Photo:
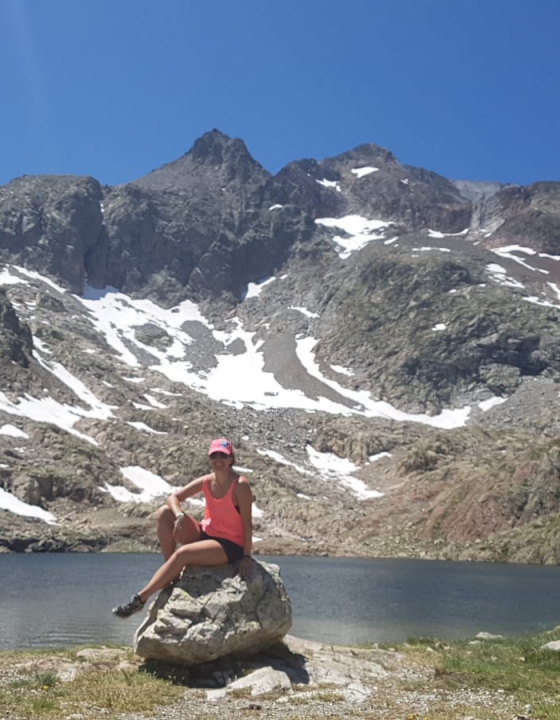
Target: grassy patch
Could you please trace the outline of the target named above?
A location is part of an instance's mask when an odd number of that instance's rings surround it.
[[[101,716],[108,720],[115,720],[123,713],[149,713],[157,706],[171,702],[181,694],[182,690],[169,682],[137,669],[123,670],[106,665],[99,667],[89,664],[73,680],[65,681],[54,671],[38,672],[28,668],[46,658],[55,659],[62,663],[75,663],[79,668],[81,664],[74,651],[39,651],[41,652],[0,653],[0,718],[44,718],[48,720],[62,720],[73,714],[87,720]]]
[[[434,667],[433,686],[435,690],[450,692],[469,689],[513,696],[520,706],[531,705],[533,717],[560,720],[560,652],[542,649],[543,644],[560,639],[560,627],[553,631],[532,636],[508,637],[476,641],[459,641],[445,644],[423,638],[400,648],[423,664],[430,664]]]

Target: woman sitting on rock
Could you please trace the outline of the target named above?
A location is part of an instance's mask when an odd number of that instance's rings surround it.
[[[166,504],[157,510],[157,527],[159,540],[165,561],[145,587],[127,602],[114,608],[113,613],[120,617],[127,617],[143,608],[146,601],[152,594],[168,585],[177,578],[186,566],[213,566],[239,562],[241,575],[246,576],[251,573],[252,534],[252,494],[248,480],[231,469],[235,461],[234,451],[231,443],[223,438],[212,441],[208,454],[213,472],[194,480],[168,497]],[[205,496],[205,515],[201,523],[182,511],[180,503],[200,492]]]

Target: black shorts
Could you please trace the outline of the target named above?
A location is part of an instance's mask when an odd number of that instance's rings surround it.
[[[222,547],[228,559],[228,562],[232,564],[239,562],[242,558],[244,554],[244,548],[240,546],[232,541],[222,538],[210,536],[201,529],[200,532],[200,540],[209,539],[216,540]]]

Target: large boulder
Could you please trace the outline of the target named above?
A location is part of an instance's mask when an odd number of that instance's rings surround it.
[[[239,575],[236,566],[187,568],[173,587],[162,590],[151,608],[148,616],[136,632],[135,641],[135,652],[145,658],[186,665],[208,662],[230,654],[249,654],[257,652],[282,639],[291,628],[292,620],[291,602],[281,579],[278,566],[253,560],[253,574],[246,580]]]

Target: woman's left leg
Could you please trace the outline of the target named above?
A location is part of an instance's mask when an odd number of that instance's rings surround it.
[[[156,520],[157,532],[160,545],[165,561],[169,559],[175,550],[178,543],[185,544],[194,542],[200,540],[200,525],[194,518],[185,514],[177,527],[175,515],[167,505],[162,505],[156,512]]]

